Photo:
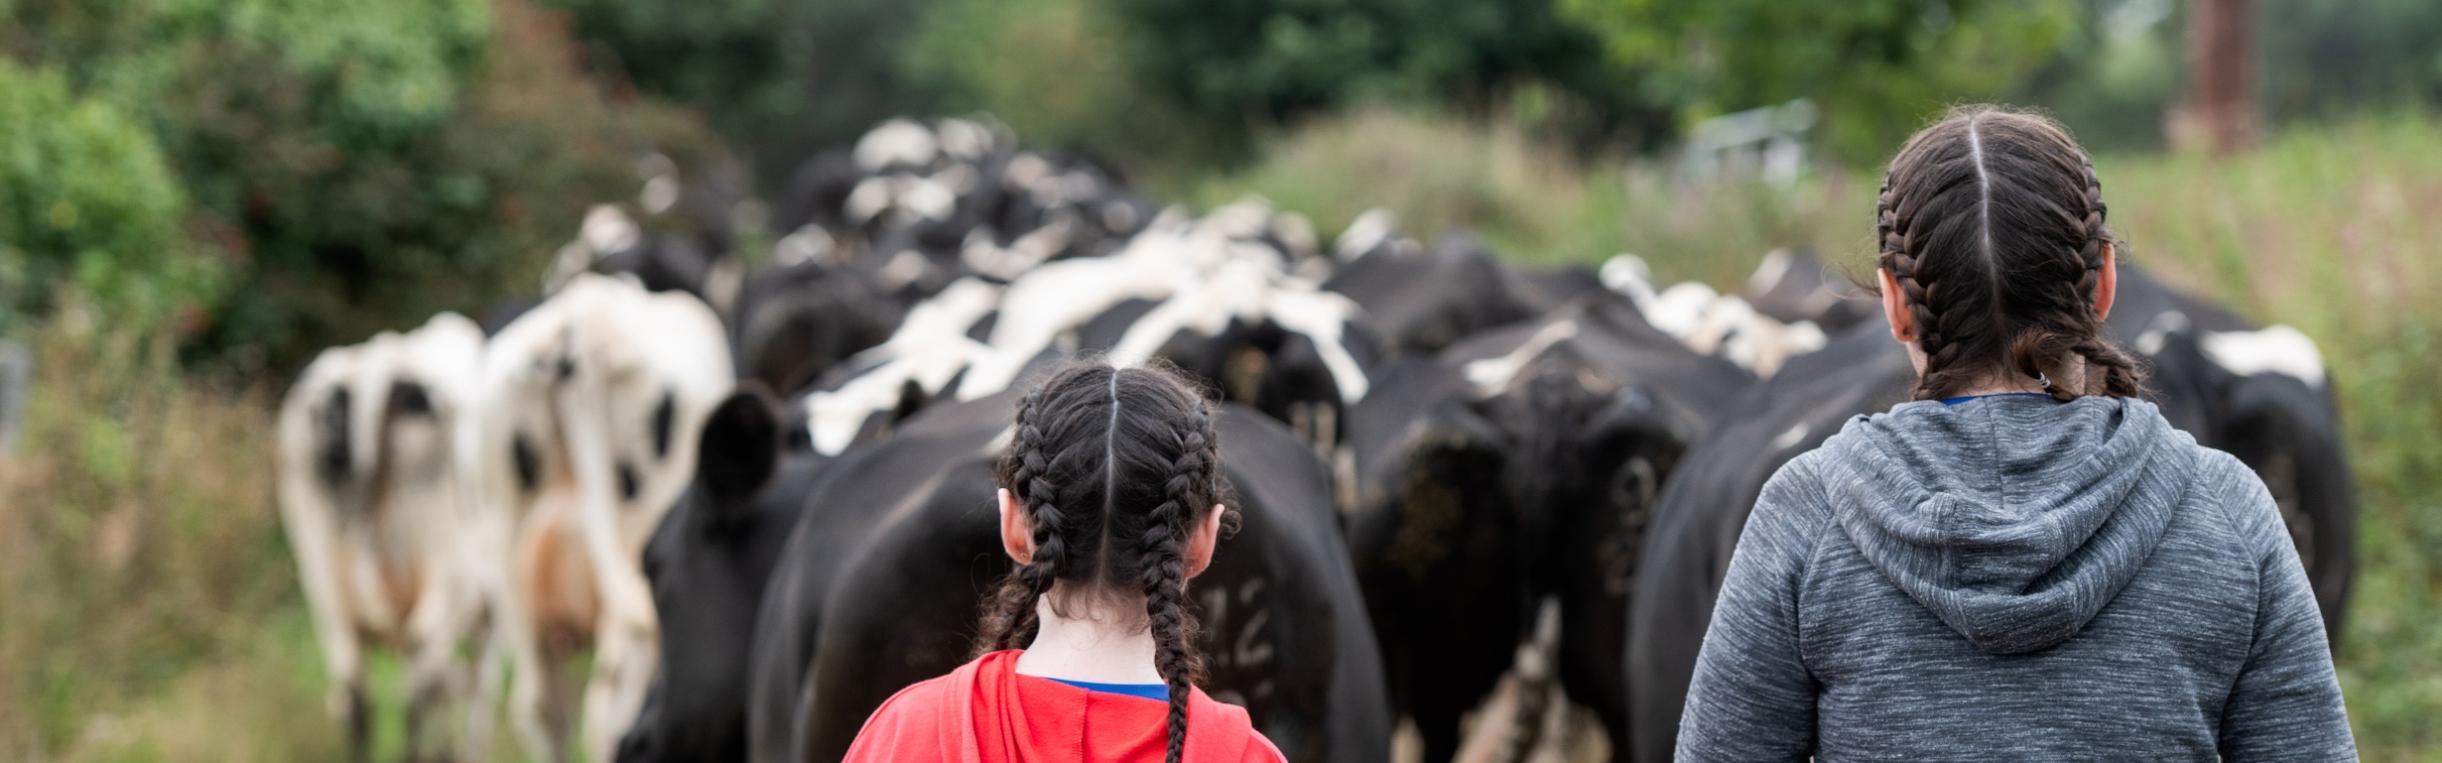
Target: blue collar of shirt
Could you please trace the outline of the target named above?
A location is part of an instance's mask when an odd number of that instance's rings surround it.
[[[2006,392],[1981,395],[1971,395],[1946,398],[1939,401],[1945,406],[1953,406],[1988,398],[2017,396],[2040,397],[2050,397],[2048,393],[2032,392]]]
[[[1057,682],[1093,691],[1119,694],[1167,702],[1169,697],[1168,687],[1164,684],[1144,684],[1104,683],[1080,681],[1058,678],[1044,677]]]

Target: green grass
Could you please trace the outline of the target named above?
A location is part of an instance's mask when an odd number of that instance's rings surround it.
[[[41,331],[31,427],[17,453],[0,457],[0,760],[329,760],[339,756],[342,735],[322,705],[323,675],[270,496],[271,391],[177,377],[159,351],[71,318]],[[2442,121],[2404,116],[2290,134],[2234,159],[2153,155],[2099,157],[2116,229],[2132,243],[2129,257],[2262,320],[2292,323],[2321,343],[2339,390],[2361,498],[2358,580],[2341,656],[2341,674],[2361,747],[2369,760],[2442,760],[2442,461],[2442,225]],[[1368,206],[1391,206],[1417,234],[1476,228],[1500,251],[1526,262],[1590,262],[1624,250],[1648,257],[1663,276],[1735,286],[1767,249],[1802,244],[1854,265],[1866,254],[1873,175],[1825,171],[1788,189],[1683,183],[1653,166],[1564,158],[1519,132],[1370,112],[1325,122],[1276,139],[1260,163],[1227,174],[1162,178],[1156,195],[1208,205],[1258,192],[1334,231]],[[399,748],[396,662],[376,661],[375,681],[383,713],[376,746],[391,755]]]
[[[2290,132],[2247,154],[2224,159],[2193,155],[2106,155],[2097,157],[2116,232],[2130,243],[2126,258],[2262,322],[2292,324],[2319,342],[2336,387],[2360,495],[2358,575],[2338,662],[2360,749],[2369,760],[2442,760],[2442,519],[2442,120],[2405,114]],[[1661,276],[1735,288],[1765,251],[1781,246],[1809,246],[1849,268],[1870,267],[1874,173],[1824,170],[1790,188],[1677,182],[1666,170],[1614,161],[1569,161],[1507,130],[1374,112],[1319,124],[1278,144],[1256,165],[1219,177],[1172,183],[1189,197],[1210,205],[1254,193],[1310,215],[1322,231],[1334,231],[1372,205],[1394,209],[1412,234],[1428,238],[1451,229],[1473,228],[1504,255],[1526,262],[1594,262],[1622,250],[1643,255]]]

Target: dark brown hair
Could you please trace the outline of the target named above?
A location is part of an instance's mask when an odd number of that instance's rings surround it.
[[[1927,364],[1912,393],[1916,399],[1935,399],[1963,392],[1981,382],[2014,375],[2044,383],[2049,394],[2063,401],[2086,395],[2135,396],[2144,376],[2133,358],[2106,335],[2093,305],[2112,235],[2105,224],[2107,209],[2091,159],[2062,126],[2047,117],[1989,106],[1960,107],[1914,135],[1892,160],[1878,199],[1879,267],[1891,273],[1911,314]]]
[[[1034,546],[1032,559],[1012,572],[986,603],[978,650],[1016,648],[1031,639],[1036,603],[1057,582],[1067,582],[1063,596],[1142,593],[1148,626],[1157,644],[1156,667],[1169,687],[1168,761],[1176,763],[1183,753],[1189,688],[1202,669],[1195,645],[1198,624],[1186,605],[1186,547],[1193,528],[1228,497],[1220,477],[1218,439],[1210,406],[1200,392],[1171,371],[1155,368],[1120,368],[1089,361],[1059,371],[1030,390],[1017,407],[1014,438],[998,462],[997,482],[1012,493],[1027,519]],[[1225,507],[1224,531],[1235,529],[1236,509]],[[1064,602],[1054,599],[1054,610],[1065,614]]]

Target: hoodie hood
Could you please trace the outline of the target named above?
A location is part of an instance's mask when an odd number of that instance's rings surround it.
[[[2133,580],[2155,550],[2199,467],[2193,438],[2171,427],[2152,403],[2127,398],[2087,397],[2063,403],[2044,396],[1987,397],[1952,406],[1930,401],[1903,404],[1886,413],[1855,418],[1824,444],[1827,492],[1840,528],[1883,576],[1987,654],[2012,654],[2045,650],[2072,637]]]

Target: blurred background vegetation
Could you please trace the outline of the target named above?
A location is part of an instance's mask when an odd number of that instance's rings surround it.
[[[1733,286],[1767,249],[1797,245],[1861,263],[1877,165],[1906,133],[1950,102],[1999,100],[2051,109],[2095,149],[2131,258],[2262,320],[2294,323],[2323,344],[2339,387],[2362,492],[2361,575],[2341,659],[2354,722],[2369,759],[2442,759],[2442,394],[2442,117],[2442,4],[2426,0],[2251,2],[2254,148],[2218,153],[2171,149],[2164,134],[2191,80],[2189,17],[2205,0],[1241,0],[730,0],[0,0],[0,338],[30,348],[36,370],[18,446],[0,454],[0,759],[328,759],[338,746],[319,705],[320,673],[271,501],[268,422],[279,388],[318,348],[535,290],[551,251],[573,235],[586,205],[633,198],[647,153],[675,156],[690,180],[733,173],[767,194],[817,148],[845,143],[885,116],[992,113],[1029,143],[1106,156],[1159,198],[1206,206],[1258,192],[1334,231],[1367,206],[1389,206],[1418,234],[1473,228],[1506,255],[1538,262],[1591,262],[1623,250],[1645,255],[1667,276]],[[1813,115],[1803,173],[1779,180],[1691,175],[1683,148],[1714,117],[1802,99]]]

